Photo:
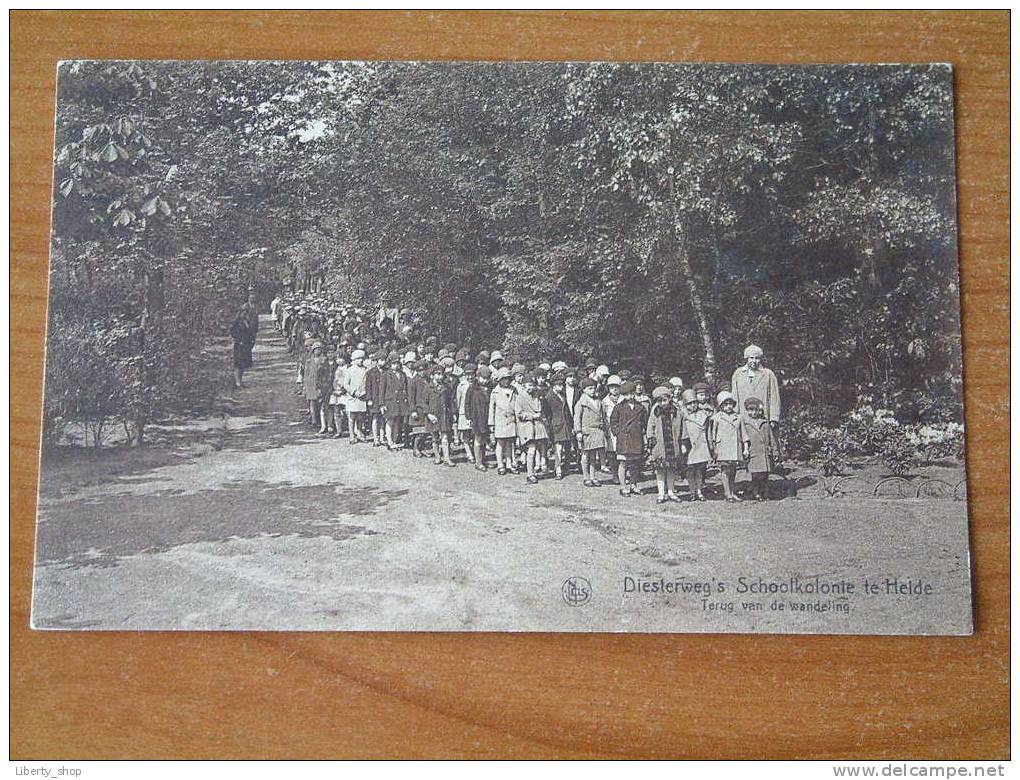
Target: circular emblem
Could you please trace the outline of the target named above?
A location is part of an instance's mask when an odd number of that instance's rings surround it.
[[[571,576],[564,583],[561,590],[564,601],[570,606],[577,607],[585,605],[591,600],[592,594],[592,587],[590,583],[586,578],[578,576]]]

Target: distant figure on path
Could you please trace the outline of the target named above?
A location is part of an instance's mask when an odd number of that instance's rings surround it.
[[[251,369],[253,363],[252,352],[256,340],[258,329],[258,318],[255,308],[253,296],[249,296],[248,300],[241,308],[235,318],[231,327],[230,334],[233,339],[233,359],[235,387],[242,388],[244,370]]]
[[[775,374],[768,368],[763,366],[764,351],[756,345],[752,344],[744,349],[745,365],[737,368],[732,377],[732,392],[738,409],[742,409],[745,401],[753,397],[761,400],[764,410],[764,418],[774,425],[779,424],[781,409],[779,387]]]

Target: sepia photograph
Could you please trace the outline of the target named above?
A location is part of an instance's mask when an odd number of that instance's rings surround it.
[[[36,630],[146,630],[633,632],[968,635],[973,631],[964,425],[952,67],[944,63],[811,66],[585,62],[132,61],[74,60],[58,65],[43,427],[31,623]]]

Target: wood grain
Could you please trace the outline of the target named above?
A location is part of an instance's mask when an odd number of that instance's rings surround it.
[[[1009,178],[1009,12],[19,12],[11,12],[11,757],[19,759],[162,757],[898,757],[989,758],[1009,756],[1009,441]],[[55,63],[69,58],[576,59],[778,62],[947,61],[957,68],[957,131],[970,491],[977,632],[972,638],[928,638],[647,635],[41,633],[28,630],[44,341]]]

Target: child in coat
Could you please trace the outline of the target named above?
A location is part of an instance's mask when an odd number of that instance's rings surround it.
[[[668,388],[670,389],[672,401],[677,409],[683,409],[682,395],[684,390],[683,382],[681,378],[675,376],[668,379],[667,382]]]
[[[366,364],[367,369],[365,379],[367,413],[370,420],[372,441],[374,447],[386,445],[385,434],[385,422],[380,410],[382,405],[381,384],[385,354],[377,352],[373,354]]]
[[[327,389],[329,368],[324,356],[324,350],[322,342],[315,341],[311,344],[309,349],[310,355],[305,362],[303,370],[303,388],[304,396],[308,404],[308,412],[313,430],[319,427],[323,396]]]
[[[478,366],[473,373],[474,382],[469,386],[465,394],[464,407],[464,413],[470,425],[468,442],[473,452],[473,459],[476,469],[483,471],[487,470],[485,463],[485,447],[489,434],[488,418],[489,404],[489,393],[487,389],[487,381],[489,374],[487,366]]]
[[[647,416],[651,411],[653,400],[646,392],[644,379],[640,378],[634,379],[635,389],[634,400],[641,404],[645,410]]]
[[[640,467],[644,451],[644,444],[647,421],[643,406],[635,401],[633,397],[635,388],[633,382],[627,381],[622,384],[619,389],[621,400],[614,405],[610,419],[609,427],[616,444],[616,456],[618,463],[618,475],[621,495],[626,496],[639,494],[636,484],[640,476]]]
[[[667,387],[661,386],[654,389],[652,395],[652,404],[647,422],[646,437],[650,449],[649,462],[655,470],[658,493],[657,503],[662,504],[668,501],[679,501],[679,496],[675,493],[674,484],[675,475],[681,463],[682,451],[681,447],[682,417],[679,409],[673,404],[671,390]]]
[[[536,394],[538,386],[535,375],[527,375],[524,380],[524,389],[515,396],[514,408],[517,418],[518,437],[525,447],[525,461],[528,483],[533,484],[538,482],[537,476],[539,448],[548,441],[548,434],[543,415],[542,402]]]
[[[550,378],[551,364],[547,362],[541,362],[533,372],[535,383],[535,388],[532,395],[541,402],[550,390]],[[550,438],[537,442],[536,473],[542,474],[546,471]]]
[[[512,384],[513,377],[510,370],[504,367],[497,370],[493,377],[496,383],[490,394],[489,401],[489,425],[494,439],[498,474],[503,476],[510,471],[516,471],[517,467],[514,447],[517,435],[516,417],[513,404],[517,391]]]
[[[711,415],[708,411],[700,409],[695,389],[686,389],[681,397],[685,407],[683,418],[682,439],[682,447],[686,462],[686,475],[692,500],[705,501],[703,490],[706,468],[711,458],[708,434],[710,426]]]
[[[468,389],[474,384],[477,366],[472,363],[465,363],[459,368],[462,372],[455,389],[454,398],[456,441],[463,445],[468,461],[474,463],[473,443],[471,439],[471,424],[466,413],[466,401]],[[459,354],[465,354],[463,350]]]
[[[348,368],[347,362],[342,355],[337,355],[333,362],[331,389],[327,404],[323,404],[323,408],[321,413],[322,423],[320,433],[332,432],[335,438],[340,438],[342,434],[342,422],[345,416],[346,394],[346,375]]]
[[[611,375],[606,379],[607,390],[606,394],[601,400],[603,415],[608,425],[615,407],[621,400],[620,389],[623,381],[616,375]],[[605,472],[615,471],[617,467],[616,448],[616,438],[611,428],[607,426],[607,436],[602,468]]]
[[[756,397],[750,397],[744,401],[745,415],[744,421],[749,439],[749,447],[748,470],[751,476],[751,495],[758,501],[765,501],[768,497],[768,477],[781,459],[779,444],[771,422],[765,418],[764,403]]]
[[[555,373],[551,379],[551,388],[544,398],[544,412],[548,427],[555,467],[556,480],[562,480],[564,476],[564,468],[572,434],[573,425],[572,414],[565,393],[565,373]]]
[[[389,368],[383,375],[381,385],[382,404],[381,409],[385,417],[385,425],[387,445],[390,450],[397,450],[402,439],[404,423],[409,410],[409,395],[407,378],[401,368],[401,362],[399,356],[393,352],[390,356]]]
[[[582,394],[574,408],[574,430],[580,453],[581,470],[584,478],[583,484],[587,487],[600,487],[601,483],[597,477],[597,465],[605,450],[606,439],[605,430],[606,426],[601,403],[596,396],[598,383],[594,379],[586,378],[579,382]]]
[[[707,411],[709,415],[714,414],[716,410],[712,401],[711,392],[709,385],[703,382],[698,382],[693,385],[693,390],[698,404],[698,408],[702,410]]]
[[[430,383],[425,391],[424,408],[426,431],[431,435],[434,463],[439,466],[444,463],[448,466],[454,466],[450,451],[450,437],[453,421],[453,400],[445,376],[445,369],[441,366],[436,366],[432,371]]]
[[[718,410],[711,418],[711,427],[710,442],[713,459],[719,464],[726,502],[737,502],[741,500],[734,492],[735,476],[738,465],[747,460],[749,440],[742,416],[736,412],[736,400],[730,391],[722,390],[716,398]]]
[[[426,398],[430,382],[430,366],[423,360],[409,364],[405,373],[408,379],[409,414],[406,424],[408,428],[421,428],[425,426],[425,416]]]

